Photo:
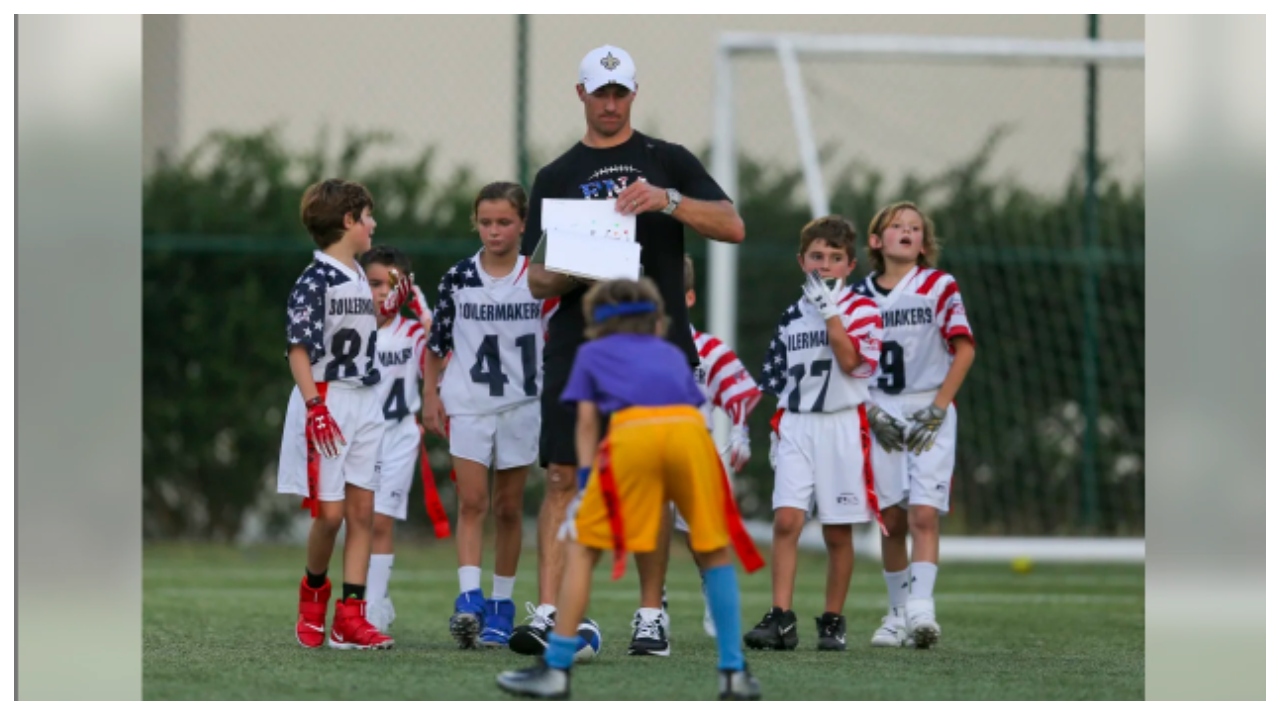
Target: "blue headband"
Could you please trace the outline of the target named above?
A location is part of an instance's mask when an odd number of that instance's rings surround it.
[[[635,302],[600,305],[593,312],[593,320],[598,323],[617,316],[642,314],[656,311],[656,305],[648,300]]]

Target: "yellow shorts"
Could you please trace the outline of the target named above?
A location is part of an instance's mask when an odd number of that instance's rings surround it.
[[[657,407],[631,407],[613,414],[581,502],[575,525],[579,542],[587,547],[615,551],[614,579],[620,577],[625,566],[624,551],[647,552],[655,550],[667,502],[674,502],[688,524],[692,550],[706,553],[732,544],[749,572],[764,565],[742,523],[723,466],[700,411],[689,405]]]

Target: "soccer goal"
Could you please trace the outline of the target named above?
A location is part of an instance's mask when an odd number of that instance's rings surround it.
[[[841,197],[846,215],[867,186],[850,186],[866,176],[840,171],[841,164],[861,162],[884,170],[881,181],[935,191],[941,204],[943,190],[928,182],[902,183],[905,175],[938,174],[981,149],[988,135],[1004,133],[989,165],[1003,191],[1027,223],[1013,235],[958,239],[953,249],[945,243],[942,268],[957,275],[979,342],[984,375],[972,373],[962,393],[961,454],[957,464],[957,490],[969,489],[963,517],[969,536],[944,536],[943,552],[955,558],[1003,558],[1011,554],[1046,560],[1143,561],[1142,284],[1143,251],[1141,225],[1125,224],[1122,209],[1107,203],[1105,219],[1099,221],[1092,160],[1101,154],[1107,178],[1141,186],[1143,41],[729,32],[720,35],[715,55],[711,171],[729,196],[739,197],[739,156],[753,154],[799,167],[802,197],[812,217],[832,213],[833,198]],[[738,345],[743,257],[777,262],[794,243],[793,236],[759,236],[748,225],[748,248],[714,242],[708,244],[708,328],[731,345]],[[1048,352],[1046,366],[1027,368],[1023,356],[1003,356],[991,341],[1036,343]],[[1088,171],[1078,203],[1081,219],[1060,219],[1043,205],[1073,201],[1072,181]],[[1072,310],[1034,314],[1046,294],[1073,295]],[[1112,358],[1136,356],[1136,363],[1114,374],[1098,368]],[[851,215],[862,242],[870,215]],[[961,234],[954,220],[939,232]],[[728,427],[718,414],[717,435]],[[881,199],[920,198],[885,194]],[[874,552],[879,540],[865,539]]]

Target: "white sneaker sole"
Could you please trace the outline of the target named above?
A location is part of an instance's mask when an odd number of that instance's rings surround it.
[[[326,643],[330,648],[340,650],[387,650],[392,648],[394,641],[388,641],[380,645],[368,646],[342,642],[336,642],[329,638]]]
[[[872,647],[897,648],[902,647],[906,645],[906,641],[891,637],[873,637],[870,642]]]

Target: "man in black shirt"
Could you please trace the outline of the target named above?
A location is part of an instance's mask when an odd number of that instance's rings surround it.
[[[682,146],[642,134],[631,127],[631,107],[638,94],[633,60],[623,49],[607,45],[590,51],[580,64],[577,94],[583,105],[587,129],[584,138],[537,173],[532,189],[521,253],[531,256],[542,237],[542,199],[617,199],[618,211],[636,215],[642,272],[659,286],[669,320],[669,340],[686,352],[691,369],[699,363],[690,332],[683,283],[684,227],[712,240],[741,244],[746,234],[743,223],[729,198],[693,154]],[[578,348],[585,341],[581,301],[589,283],[533,263],[529,267],[529,286],[536,299],[560,299],[550,318],[544,356],[540,458],[547,471],[546,491],[538,522],[539,605],[531,624],[516,629],[510,642],[512,649],[527,654],[541,654],[554,618],[554,604],[563,571],[564,547],[555,534],[576,491],[575,411],[559,402]],[[657,551],[636,556],[641,580],[641,609],[636,618],[631,654],[669,654],[661,603],[669,541],[663,538]]]

